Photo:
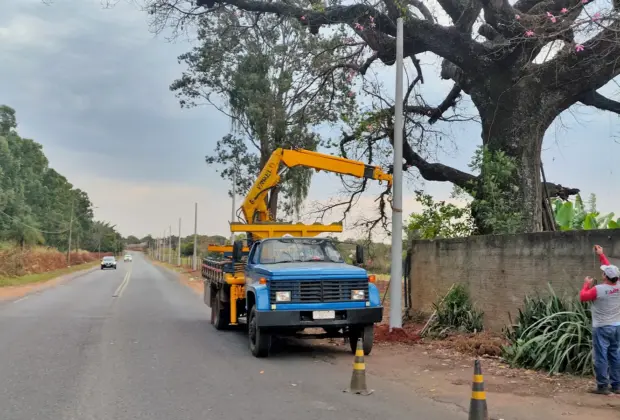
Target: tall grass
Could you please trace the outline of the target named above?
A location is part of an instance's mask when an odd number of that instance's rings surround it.
[[[458,332],[462,333],[473,332],[479,332],[483,330],[483,324],[484,312],[476,308],[472,303],[469,292],[466,285],[462,284],[456,284],[443,299],[438,301],[433,304],[435,315],[428,328],[425,335],[437,337],[444,337],[451,333]]]
[[[0,278],[11,278],[49,272],[67,268],[67,253],[61,252],[54,248],[41,247],[23,248],[5,243],[0,243]],[[97,253],[92,253],[85,251],[75,251],[70,254],[72,266],[92,262],[98,259]]]
[[[504,357],[512,366],[544,370],[554,373],[564,372],[579,375],[588,375],[592,373],[592,338],[591,315],[588,303],[582,303],[575,297],[558,297],[549,285],[549,295],[543,296],[526,297],[515,321],[510,327],[505,330],[506,337],[511,343],[504,348]]]

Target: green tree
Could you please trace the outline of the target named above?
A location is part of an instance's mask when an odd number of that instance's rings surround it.
[[[223,166],[221,176],[231,181],[236,172],[237,191],[244,195],[276,147],[315,149],[325,143],[314,130],[320,124],[337,123],[342,113],[354,103],[347,95],[350,87],[342,78],[321,79],[324,72],[328,72],[346,52],[340,45],[338,33],[322,38],[311,37],[300,23],[271,15],[236,12],[229,8],[220,8],[197,19],[199,45],[179,58],[188,68],[170,87],[175,91],[183,107],[192,107],[208,102],[230,117],[233,124],[233,132],[217,142],[214,155],[206,158],[207,163]],[[275,220],[279,208],[286,217],[297,213],[308,192],[312,172],[306,168],[294,168],[286,172],[280,186],[272,190],[268,200],[270,211]],[[281,192],[283,200],[278,199]]]
[[[471,235],[474,227],[469,205],[462,207],[443,201],[435,202],[431,195],[425,194],[421,191],[415,191],[416,199],[422,206],[422,211],[418,213],[412,213],[407,221],[405,230],[409,241],[413,239],[433,239],[444,238],[465,237]]]
[[[50,167],[41,145],[33,140],[20,137],[17,131],[17,120],[15,110],[3,104],[0,108],[0,240],[17,242],[20,246],[43,244],[67,250],[70,229],[72,236],[72,247],[94,250],[93,239],[93,219],[92,204],[86,192],[76,188],[63,176]],[[119,236],[112,228],[111,232]]]

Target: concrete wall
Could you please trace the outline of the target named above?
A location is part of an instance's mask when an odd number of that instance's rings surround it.
[[[475,303],[485,312],[485,328],[497,331],[509,323],[509,313],[516,314],[525,296],[536,291],[547,292],[547,283],[551,283],[556,293],[577,293],[586,275],[600,279],[599,261],[593,250],[594,244],[600,244],[613,264],[620,265],[620,230],[597,230],[592,231],[550,232],[531,234],[497,236],[491,235],[457,239],[414,241],[412,245],[412,256],[410,277],[412,306],[414,310],[432,311],[432,303],[446,294],[453,283],[460,282],[468,284]]]

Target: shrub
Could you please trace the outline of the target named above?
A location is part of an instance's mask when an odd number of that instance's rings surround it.
[[[504,348],[503,356],[511,365],[521,367],[540,370],[546,370],[552,373],[564,372],[579,375],[592,374],[592,338],[591,315],[587,304],[582,303],[575,297],[558,297],[549,285],[550,295],[544,296],[526,297],[523,307],[519,312],[515,323],[511,322],[512,326],[505,330],[506,336],[510,344]]]
[[[433,306],[436,312],[434,318],[429,325],[426,334],[430,336],[444,337],[450,333],[457,332],[463,333],[472,332],[479,332],[483,330],[483,319],[484,313],[480,310],[475,308],[470,298],[469,292],[466,286],[462,284],[456,284],[441,301],[434,303]]]

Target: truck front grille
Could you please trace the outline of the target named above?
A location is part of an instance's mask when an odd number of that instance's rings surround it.
[[[351,301],[351,290],[364,290],[366,298],[368,300],[368,280],[364,279],[346,279],[344,280],[299,280],[291,281],[287,280],[281,281],[270,281],[269,285],[270,299],[271,304],[277,302],[275,296],[277,291],[291,291],[291,301],[285,303],[314,303],[337,302]]]

